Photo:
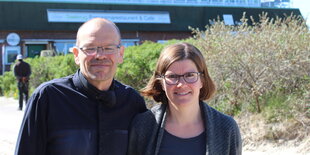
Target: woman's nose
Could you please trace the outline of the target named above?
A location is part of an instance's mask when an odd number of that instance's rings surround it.
[[[184,77],[179,77],[179,79],[177,85],[179,87],[184,86],[182,85],[186,84],[186,80],[185,82]]]

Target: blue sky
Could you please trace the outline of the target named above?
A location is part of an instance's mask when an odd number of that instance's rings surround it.
[[[299,8],[304,18],[307,19],[307,24],[309,28],[310,26],[310,0],[292,0],[292,7],[295,8]]]

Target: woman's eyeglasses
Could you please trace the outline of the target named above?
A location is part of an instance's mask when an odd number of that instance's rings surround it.
[[[193,83],[197,82],[198,79],[201,74],[202,74],[204,73],[196,72],[188,72],[182,75],[174,74],[170,74],[159,76],[159,78],[164,79],[166,83],[166,84],[170,85],[174,85],[178,84],[178,81],[179,83],[181,77],[183,77],[183,78],[186,83]]]

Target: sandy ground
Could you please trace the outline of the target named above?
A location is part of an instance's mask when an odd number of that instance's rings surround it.
[[[18,108],[18,101],[11,98],[0,97],[0,148],[0,155],[13,155],[14,153],[15,145],[17,138],[20,126],[24,112],[24,110],[22,111],[17,110]]]
[[[24,112],[24,108],[22,112],[18,110],[18,101],[11,98],[0,97],[0,151],[0,155],[14,155],[15,146],[20,126]],[[287,141],[281,142],[281,145],[265,142],[260,142],[256,143],[255,140],[251,141],[245,141],[245,146],[243,146],[243,155],[310,155],[310,149],[307,149],[308,147],[310,148],[310,138],[308,137],[301,142],[291,141]],[[252,135],[245,135],[242,137],[250,136]],[[246,130],[241,129],[243,133]]]

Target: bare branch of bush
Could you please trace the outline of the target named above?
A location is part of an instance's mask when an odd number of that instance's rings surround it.
[[[288,16],[284,19],[278,18],[271,20],[265,12],[260,17],[260,21],[252,21],[253,26],[248,26],[245,16],[240,20],[242,24],[238,26],[227,26],[221,20],[213,21],[211,26],[206,26],[206,31],[201,31],[197,29],[190,28],[195,35],[196,44],[204,53],[212,75],[217,84],[219,92],[212,104],[219,106],[224,102],[229,104],[224,111],[230,114],[234,114],[236,108],[247,107],[255,107],[256,112],[261,112],[262,108],[265,104],[271,104],[264,101],[263,97],[274,92],[278,92],[284,95],[289,95],[297,92],[301,92],[301,96],[306,95],[306,90],[309,90],[310,74],[310,34],[305,22],[302,18],[294,16]],[[307,101],[302,101],[305,105]]]

